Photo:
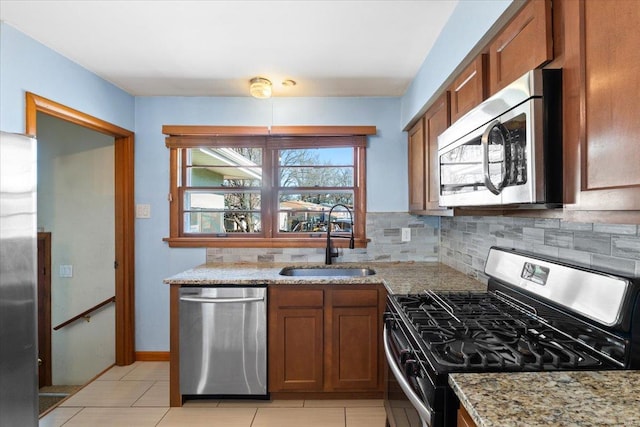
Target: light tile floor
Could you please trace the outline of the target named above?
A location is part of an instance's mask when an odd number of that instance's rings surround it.
[[[122,426],[131,427],[154,426],[167,427],[171,426],[244,427],[384,427],[386,418],[382,400],[292,400],[258,401],[194,400],[188,401],[180,408],[169,408],[169,362],[136,362],[126,367],[115,366],[62,403],[55,409],[40,419],[39,427],[76,426]]]

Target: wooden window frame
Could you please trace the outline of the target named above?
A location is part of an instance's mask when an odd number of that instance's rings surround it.
[[[366,152],[367,136],[376,134],[376,126],[298,126],[258,127],[196,126],[163,126],[163,133],[167,135],[166,145],[170,151],[170,218],[169,237],[163,239],[172,247],[284,248],[291,247],[323,248],[326,244],[326,233],[279,233],[273,228],[277,209],[277,193],[278,187],[273,176],[278,170],[274,157],[278,150],[284,148],[304,148],[352,147],[354,151],[354,203],[353,207],[355,246],[361,248],[366,247],[368,240],[366,236]],[[184,235],[182,225],[182,193],[178,186],[180,153],[182,149],[233,143],[239,141],[239,137],[249,139],[253,142],[264,140],[263,168],[264,178],[270,181],[262,193],[262,202],[264,206],[262,210],[264,236],[240,236]],[[348,239],[334,239],[333,244],[338,247],[348,247]]]

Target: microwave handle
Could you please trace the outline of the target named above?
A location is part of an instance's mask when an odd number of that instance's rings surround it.
[[[489,124],[483,133],[481,138],[481,142],[483,149],[483,161],[484,179],[484,183],[487,189],[492,193],[496,195],[499,195],[501,191],[501,188],[497,188],[493,183],[490,178],[489,167],[489,135],[494,127],[501,124],[499,120],[495,120]],[[506,144],[503,144],[504,155],[506,155]],[[503,159],[505,158],[503,154]]]

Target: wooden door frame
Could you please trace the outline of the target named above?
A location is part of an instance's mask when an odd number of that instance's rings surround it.
[[[134,133],[130,131],[27,91],[26,96],[26,119],[25,126],[27,135],[37,137],[36,117],[39,112],[70,122],[106,135],[114,137],[115,165],[115,308],[115,365],[129,365],[135,361],[135,311],[134,288],[135,237],[134,230],[135,219],[134,200]]]
[[[39,388],[52,385],[51,330],[51,239],[51,232],[37,232],[38,248],[38,313],[38,347],[39,367]],[[40,262],[41,255],[43,257],[42,264]],[[41,242],[43,247],[41,252],[40,246]]]

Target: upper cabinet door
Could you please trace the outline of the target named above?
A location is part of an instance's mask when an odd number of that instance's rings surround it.
[[[636,0],[588,0],[564,3],[565,31],[564,96],[565,104],[565,200],[572,205],[567,208],[583,210],[640,210],[640,117],[638,105],[640,90],[640,3]]]
[[[450,125],[449,92],[445,92],[431,105],[424,115],[411,129],[408,134],[409,156],[409,211],[416,214],[451,215],[453,211],[439,206],[439,190],[438,147],[437,137]]]
[[[450,94],[450,107],[451,123],[453,123],[480,103],[486,98],[487,90],[487,86],[486,82],[487,78],[486,73],[487,59],[488,55],[481,54],[455,79],[449,90]]]
[[[494,94],[528,71],[539,67],[553,58],[552,24],[551,13],[551,0],[530,0],[516,16],[489,45],[490,95]]]
[[[408,149],[409,209],[410,212],[419,212],[424,210],[426,206],[425,169],[426,166],[424,121],[421,117],[408,133]]]
[[[425,130],[426,158],[426,178],[428,182],[426,186],[426,208],[433,213],[439,215],[451,215],[451,210],[439,206],[439,170],[438,147],[438,136],[446,130],[451,123],[449,111],[449,92],[444,92],[427,111],[424,116]]]

